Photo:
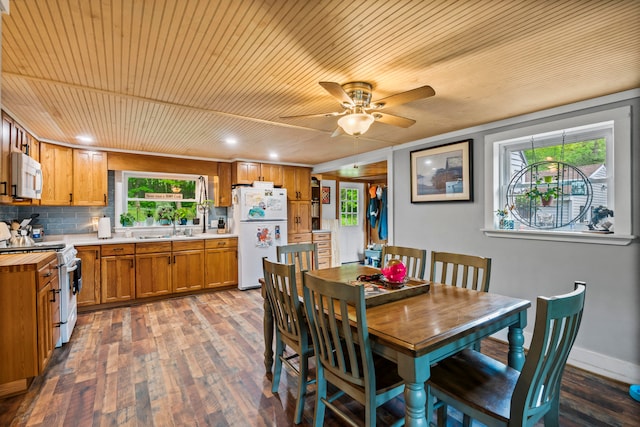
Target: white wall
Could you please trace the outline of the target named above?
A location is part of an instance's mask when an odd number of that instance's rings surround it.
[[[491,292],[528,299],[534,304],[529,312],[526,333],[530,339],[535,317],[535,300],[538,295],[556,295],[572,290],[575,279],[587,281],[586,304],[580,331],[570,358],[570,363],[601,374],[630,383],[640,383],[640,244],[637,239],[628,246],[613,246],[593,244],[493,238],[485,236],[481,230],[484,226],[484,182],[485,166],[483,141],[485,134],[526,124],[549,121],[624,105],[632,105],[632,183],[640,183],[640,97],[594,107],[565,113],[499,128],[486,125],[473,132],[433,138],[421,145],[413,144],[393,152],[394,197],[393,202],[394,244],[405,246],[482,255],[492,258]],[[474,202],[412,204],[410,200],[410,151],[426,147],[467,139],[474,139],[473,158]],[[640,234],[640,185],[634,184],[632,200],[635,236]]]

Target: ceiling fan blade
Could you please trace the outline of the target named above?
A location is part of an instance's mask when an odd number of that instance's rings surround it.
[[[376,122],[379,122],[400,127],[407,128],[414,124],[415,120],[403,117],[393,115],[376,111],[371,113],[373,116]]]
[[[345,91],[341,85],[337,83],[333,82],[319,82],[320,85],[339,101],[341,105],[354,105],[353,101]]]
[[[331,135],[331,137],[335,137],[337,136],[344,135],[345,133],[343,129],[342,129],[339,125]]]
[[[404,92],[392,95],[388,97],[375,101],[371,103],[371,108],[378,109],[386,108],[407,103],[413,101],[430,97],[435,95],[434,89],[427,85]]]
[[[334,117],[343,115],[346,113],[346,109],[345,111],[341,112],[317,113],[319,114],[298,115],[290,116],[280,116],[281,119],[303,118],[324,117]]]

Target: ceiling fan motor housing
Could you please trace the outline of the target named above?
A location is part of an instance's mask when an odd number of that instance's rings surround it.
[[[343,89],[353,101],[355,106],[360,106],[365,108],[369,107],[372,95],[372,88],[371,84],[364,82],[350,82],[343,85],[342,86]],[[347,106],[344,108],[348,108],[352,106]]]

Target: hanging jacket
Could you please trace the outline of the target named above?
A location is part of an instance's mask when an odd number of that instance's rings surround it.
[[[386,187],[382,189],[382,193],[380,203],[380,212],[378,222],[378,236],[380,240],[386,240],[388,236],[387,217],[387,189]]]
[[[367,211],[367,219],[369,220],[371,228],[375,228],[378,220],[379,212],[379,206],[378,201],[376,197],[372,197],[374,198],[370,198],[370,199]]]

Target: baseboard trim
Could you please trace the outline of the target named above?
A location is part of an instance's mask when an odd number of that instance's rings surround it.
[[[568,359],[567,364],[601,376],[628,384],[640,384],[640,366],[629,362],[606,355],[575,346],[574,345]],[[508,341],[506,331],[500,331],[491,337],[506,343]],[[526,331],[524,333],[525,340],[524,347],[529,348],[531,342],[532,334]]]

